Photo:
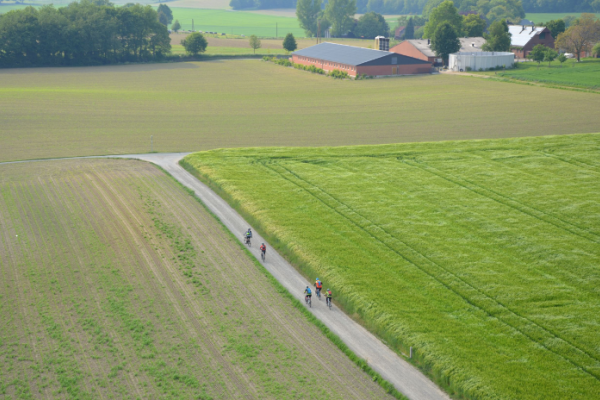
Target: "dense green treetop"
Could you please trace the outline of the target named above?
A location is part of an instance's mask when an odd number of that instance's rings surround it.
[[[478,14],[470,14],[465,16],[463,20],[463,29],[465,37],[482,37],[487,25],[486,21]]]
[[[566,26],[565,21],[561,19],[556,19],[558,20],[552,20],[547,22],[545,25],[551,32],[551,35],[556,39],[560,33],[564,32],[566,28]]]
[[[457,9],[452,1],[446,0],[433,9],[429,15],[429,20],[424,28],[424,38],[433,38],[435,32],[440,25],[446,22],[453,27],[457,35],[461,36],[463,29],[462,25],[463,21],[463,17],[459,15]]]
[[[285,37],[283,43],[283,48],[288,52],[292,52],[296,50],[297,48],[297,43],[292,33],[288,33]]]
[[[175,20],[172,26],[172,30],[176,32],[179,32],[177,31],[181,30],[181,26],[178,20]]]
[[[7,66],[50,65],[79,65],[106,64],[129,61],[144,61],[158,59],[169,53],[171,47],[167,28],[158,21],[158,14],[151,6],[133,5],[129,7],[100,6],[89,0],[82,0],[57,9],[52,6],[44,6],[40,8],[29,7],[0,15],[0,65]]]
[[[538,66],[545,59],[546,55],[546,51],[550,49],[547,47],[541,44],[539,44],[535,46],[534,47],[530,53],[529,51],[528,58],[529,58],[534,61],[538,62]]]
[[[252,48],[254,52],[261,47],[261,40],[255,35],[251,35],[249,38],[249,44],[251,48]]]
[[[167,18],[167,24],[164,25],[166,25],[171,24],[173,20],[173,16],[172,11],[166,4],[162,4],[162,2],[158,7],[157,12],[160,16],[161,11]]]
[[[405,28],[403,36],[403,39],[414,39],[414,25],[413,18],[409,18],[409,19]]]
[[[318,19],[322,12],[322,0],[298,0],[296,10],[296,14],[300,25],[304,30],[307,36],[310,37],[317,36],[318,23]]]
[[[367,38],[371,39],[377,36],[388,36],[390,31],[387,23],[382,15],[373,12],[369,12],[360,17],[357,24],[354,32],[356,36],[361,37]]]
[[[345,34],[352,28],[353,22],[352,18],[356,12],[356,0],[329,0],[325,8],[325,17],[331,24],[331,32],[333,36],[340,36]]]
[[[510,50],[511,40],[511,35],[508,31],[508,26],[505,20],[496,21],[490,25],[489,29],[489,33],[484,33],[484,38],[486,39],[486,43],[482,46],[482,50],[487,51],[494,51],[505,52]]]
[[[184,39],[180,42],[183,46],[187,53],[195,56],[205,51],[208,45],[207,41],[202,34],[198,32],[194,32],[189,35]]]
[[[448,22],[442,22],[435,31],[431,42],[431,49],[434,50],[437,56],[443,58],[445,63],[447,63],[449,54],[457,52],[460,48],[460,42],[458,38],[459,37],[454,27]]]

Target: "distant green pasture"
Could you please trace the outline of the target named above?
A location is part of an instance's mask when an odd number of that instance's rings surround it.
[[[561,19],[567,16],[571,16],[580,17],[581,13],[575,12],[569,12],[565,13],[527,13],[525,18],[530,20],[536,23],[541,22],[547,22],[551,20]],[[596,14],[597,18],[600,14]]]
[[[283,38],[288,33],[292,33],[297,37],[304,37],[305,33],[300,27],[296,18],[265,15],[239,11],[198,9],[192,8],[172,8],[174,20],[179,20],[183,30],[192,30],[192,19],[194,22],[193,30],[208,31],[237,35],[255,35],[263,37],[279,37]]]
[[[527,62],[518,64],[518,68],[497,73],[498,76],[506,77],[520,80],[540,82],[544,83],[596,89],[600,87],[600,59],[587,58],[578,63],[575,59],[570,59],[561,65],[559,61],[555,61],[550,64],[542,62],[539,66],[537,62]]]

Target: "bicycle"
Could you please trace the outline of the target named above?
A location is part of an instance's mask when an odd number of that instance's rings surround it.
[[[246,235],[245,240],[245,244],[249,247],[251,247],[251,242],[250,237],[247,237]]]
[[[326,304],[331,311],[332,307],[331,297],[326,297]]]
[[[266,251],[261,251],[261,258],[264,263],[266,256]]]
[[[311,296],[306,295],[305,297],[305,301],[306,303],[309,307],[310,309],[311,307]]]
[[[321,299],[321,290],[320,288],[316,288],[316,294],[319,300]]]

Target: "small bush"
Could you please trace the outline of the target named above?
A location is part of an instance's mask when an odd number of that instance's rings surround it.
[[[337,70],[338,69],[331,71],[329,74],[329,76],[333,77],[335,79],[345,79],[349,77],[347,73],[348,72]]]
[[[464,69],[468,72],[473,70],[472,69],[472,68],[468,66]]]

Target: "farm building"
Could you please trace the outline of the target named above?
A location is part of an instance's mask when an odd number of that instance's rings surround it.
[[[536,44],[542,44],[550,48],[554,48],[554,39],[551,34],[550,30],[546,27],[540,27],[521,25],[508,25],[509,31],[511,35],[511,51],[515,54],[516,58],[526,58]]]
[[[360,74],[376,76],[402,75],[431,73],[431,63],[429,62],[391,52],[325,42],[292,53],[292,62],[308,66],[313,65],[326,71],[338,70],[347,72],[350,76],[355,77]]]
[[[411,40],[406,40],[391,48],[389,51],[427,61],[435,65],[441,65],[442,61],[441,58],[436,57],[435,52],[430,48],[430,39],[409,39]],[[481,46],[485,43],[485,39],[482,37],[471,37],[467,38],[460,38],[461,47],[459,52],[477,52],[482,51]]]
[[[449,62],[448,69],[455,71],[462,71],[471,70],[476,71],[505,66],[510,67],[514,64],[515,55],[511,52],[485,52],[460,52],[449,55]]]

